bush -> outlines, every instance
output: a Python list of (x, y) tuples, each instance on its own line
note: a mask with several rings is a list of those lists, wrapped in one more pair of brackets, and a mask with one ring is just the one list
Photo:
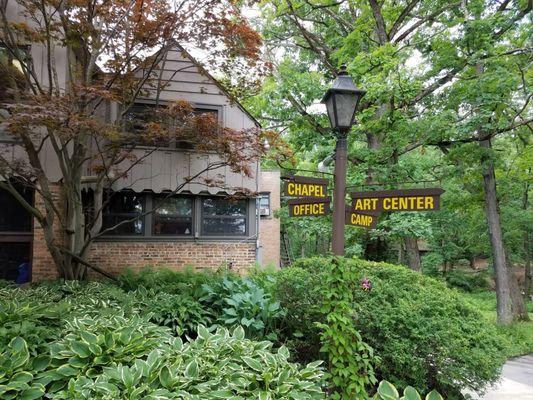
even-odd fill
[[(360, 330), (363, 340), (373, 347), (375, 354), (382, 359), (377, 368), (380, 378), (385, 378), (401, 388), (411, 384), (422, 393), (435, 388), (448, 397), (459, 396), (459, 388), (479, 389), (496, 379), (505, 360), (505, 341), (491, 324), (487, 322), (479, 312), (458, 293), (449, 289), (442, 283), (414, 272), (404, 267), (358, 260), (346, 260), (353, 265), (353, 274), (346, 278), (358, 283), (367, 276), (374, 286), (370, 292), (360, 288), (355, 289), (353, 306), (357, 314), (356, 328)], [(331, 267), (332, 258), (314, 258), (296, 262), (296, 266), (302, 266), (315, 273), (328, 274)], [(326, 282), (325, 276), (320, 280)]]
[(275, 300), (279, 301), (282, 308), (287, 310), (280, 323), (279, 340), (291, 350), (291, 354), (300, 362), (308, 362), (319, 359), (320, 341), (320, 330), (315, 324), (323, 319), (321, 310), (322, 298), (320, 276), (298, 267), (281, 269), (274, 275), (275, 281), (272, 291)]
[(139, 289), (137, 296), (143, 299), (141, 309), (143, 314), (152, 322), (159, 325), (168, 327), (179, 336), (183, 336), (196, 337), (195, 331), (198, 325), (210, 325), (211, 319), (210, 315), (197, 300), (188, 295), (161, 293), (155, 293), (152, 291), (143, 291)]
[(237, 325), (242, 325), (248, 337), (265, 338), (272, 340), (277, 340), (276, 327), (281, 318), (285, 315), (285, 311), (280, 307), (280, 303), (272, 299), (270, 294), (252, 280), (247, 278), (233, 277), (228, 276), (220, 280), (203, 285), (204, 295), (200, 300), (207, 307), (211, 308), (216, 318), (216, 323), (227, 327), (233, 327)]
[(485, 291), (490, 289), (490, 284), (489, 279), (485, 271), (479, 272), (469, 272), (458, 269), (453, 269), (448, 271), (445, 277), (448, 286), (457, 288), (467, 292), (472, 292)]

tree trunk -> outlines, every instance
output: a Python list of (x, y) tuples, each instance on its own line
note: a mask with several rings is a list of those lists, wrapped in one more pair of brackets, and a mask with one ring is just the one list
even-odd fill
[[(523, 244), (525, 255), (525, 277), (524, 288), (525, 298), (529, 299), (532, 294), (532, 277), (533, 273), (531, 265), (531, 247), (529, 235), (529, 227), (525, 226), (523, 237)], [(524, 211), (528, 211), (528, 195), (529, 185), (526, 181), (523, 197), (523, 207)]]
[(404, 236), (404, 241), (406, 249), (408, 265), (412, 270), (417, 272), (421, 272), (421, 259), (418, 244), (417, 238), (412, 236)]
[[(494, 170), (494, 164), (490, 154), (486, 159), (482, 168), (484, 195), (485, 193), (485, 209), (488, 228), (491, 245), (497, 300), (497, 319), (499, 324), (508, 325), (512, 323), (513, 319), (513, 310), (511, 296), (511, 290), (509, 282), (509, 275), (506, 263), (506, 259), (502, 233), (496, 188), (496, 180)], [(482, 141), (479, 145), (489, 150), (491, 146), (490, 141)]]

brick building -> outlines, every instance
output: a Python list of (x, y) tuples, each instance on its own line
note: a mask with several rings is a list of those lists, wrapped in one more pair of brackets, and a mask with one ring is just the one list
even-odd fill
[[(217, 185), (206, 185), (199, 182), (184, 183), (192, 175), (217, 158), (217, 154), (200, 153), (190, 146), (173, 143), (155, 150), (139, 146), (135, 151), (144, 161), (130, 169), (126, 178), (115, 181), (110, 189), (113, 195), (103, 213), (103, 229), (124, 219), (139, 216), (136, 220), (111, 231), (91, 244), (88, 258), (89, 262), (113, 274), (117, 274), (126, 267), (138, 269), (148, 265), (177, 268), (191, 265), (199, 269), (226, 266), (241, 271), (256, 264), (280, 266), (279, 220), (274, 217), (274, 212), (280, 205), (280, 180), (278, 171), (261, 171), (259, 163), (251, 165), (252, 177), (233, 172), (227, 167), (203, 173), (200, 177), (217, 179)], [(216, 118), (221, 126), (241, 130), (260, 127), (257, 121), (195, 59), (177, 44), (165, 52), (164, 60), (154, 70), (157, 77), (165, 82), (164, 88), (157, 93), (157, 105), (182, 100), (189, 102), (197, 113), (208, 113)], [(42, 230), (8, 192), (0, 191), (0, 279), (16, 279), (18, 267), (25, 262), (30, 265), (30, 280), (39, 281), (57, 277), (57, 272), (46, 247)], [(43, 45), (38, 43), (21, 43), (26, 59), (43, 86), (47, 85), (48, 73), (43, 52)], [(61, 207), (60, 195), (62, 172), (52, 151), (46, 153), (47, 140), (43, 144), (42, 160), (47, 176), (54, 184), (54, 190), (58, 193), (57, 206)], [(8, 162), (18, 162), (23, 156), (15, 141), (5, 133), (0, 124), (0, 155)], [(149, 85), (137, 101), (127, 116), (132, 120), (156, 107), (155, 94)], [(68, 81), (66, 63), (65, 50), (57, 45), (55, 59), (59, 69), (58, 80), (64, 84)], [(117, 119), (120, 114), (120, 105), (109, 101), (102, 112), (102, 118)], [(13, 4), (7, 1), (7, 18), (19, 22), (24, 19)], [(11, 59), (0, 38), (0, 62), (11, 63), (10, 67), (17, 67), (17, 60)], [(39, 194), (21, 188), (20, 193), (30, 199), (37, 208), (43, 207)], [(91, 194), (91, 165), (88, 161), (84, 178), (84, 195)], [(168, 194), (180, 186), (184, 186), (174, 195), (164, 199), (164, 206), (151, 208)], [(240, 191), (253, 194), (245, 198), (229, 199), (230, 195)]]

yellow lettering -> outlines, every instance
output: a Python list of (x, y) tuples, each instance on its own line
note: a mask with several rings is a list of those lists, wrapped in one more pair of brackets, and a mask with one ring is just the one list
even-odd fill
[(416, 203), (416, 207), (417, 211), (419, 209), (423, 209), (424, 207), (423, 197), (417, 197), (416, 200), (417, 200)]
[(384, 198), (383, 201), (383, 209), (388, 210), (391, 208), (391, 199), (389, 198)]
[(433, 197), (425, 197), (425, 209), (429, 209), (430, 210), (434, 209), (434, 204)]

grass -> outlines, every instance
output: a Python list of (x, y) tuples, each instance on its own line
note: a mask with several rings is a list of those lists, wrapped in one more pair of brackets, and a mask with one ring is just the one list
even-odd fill
[[(533, 320), (530, 321), (516, 322), (509, 326), (500, 326), (496, 325), (498, 330), (508, 339), (508, 351), (507, 355), (509, 358), (527, 354), (533, 353)], [(486, 318), (492, 323), (496, 324), (496, 299), (495, 292), (484, 291), (475, 293), (464, 293), (464, 296), (474, 303)], [(533, 318), (533, 301), (528, 301), (527, 307), (530, 318)]]

